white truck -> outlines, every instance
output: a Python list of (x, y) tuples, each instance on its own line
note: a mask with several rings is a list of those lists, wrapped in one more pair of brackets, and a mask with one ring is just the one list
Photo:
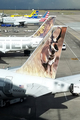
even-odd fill
[(70, 86), (70, 91), (72, 94), (73, 95), (80, 95), (80, 83), (78, 84), (79, 83), (75, 84), (72, 83)]

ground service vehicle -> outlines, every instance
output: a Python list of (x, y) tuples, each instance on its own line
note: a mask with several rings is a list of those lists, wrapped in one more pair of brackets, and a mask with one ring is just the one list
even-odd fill
[(73, 95), (80, 95), (80, 84), (73, 84), (73, 82), (70, 86), (70, 91), (72, 94)]
[(21, 98), (17, 98), (9, 100), (8, 99), (4, 101), (2, 100), (0, 100), (0, 107), (8, 106), (15, 103), (22, 102), (27, 98), (25, 97)]

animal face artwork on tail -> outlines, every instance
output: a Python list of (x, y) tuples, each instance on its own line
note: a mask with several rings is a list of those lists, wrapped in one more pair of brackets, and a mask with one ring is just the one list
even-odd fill
[(39, 76), (44, 77), (55, 78), (58, 65), (58, 64), (60, 57), (61, 52), (64, 39), (65, 34), (67, 27), (53, 27), (46, 36), (41, 42), (41, 43), (36, 49), (30, 57), (23, 65), (21, 68), (17, 70), (17, 72), (26, 74)]

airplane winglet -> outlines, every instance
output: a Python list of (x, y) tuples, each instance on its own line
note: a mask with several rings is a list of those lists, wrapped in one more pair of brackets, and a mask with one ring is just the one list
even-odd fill
[(57, 27), (53, 26), (47, 34), (40, 43), (39, 45), (28, 59), (21, 67), (21, 68), (16, 71), (17, 72), (23, 74), (31, 75), (36, 76), (51, 78), (55, 79), (56, 74), (57, 70), (60, 57), (62, 49), (62, 47), (66, 31), (67, 27), (66, 26), (62, 26), (58, 27), (60, 26)]

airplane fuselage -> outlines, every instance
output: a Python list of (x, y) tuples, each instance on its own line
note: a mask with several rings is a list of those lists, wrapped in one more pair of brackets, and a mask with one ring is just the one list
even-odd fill
[(36, 18), (38, 19), (32, 18), (28, 19), (30, 18), (20, 17), (3, 17), (2, 21), (4, 22), (2, 23), (7, 23), (8, 25), (8, 23), (16, 25), (19, 25), (23, 23), (24, 25), (29, 24), (39, 23), (40, 21), (40, 19)]
[(37, 46), (42, 39), (42, 38), (37, 37), (39, 38), (25, 37), (0, 37), (0, 51), (4, 53), (10, 51), (15, 51), (20, 50), (18, 51), (23, 50), (28, 50), (26, 49), (30, 50), (34, 49), (36, 46), (37, 48)]
[(65, 84), (65, 83), (58, 80), (53, 80), (49, 78), (44, 78), (43, 76), (43, 78), (36, 76), (32, 76), (23, 74), (15, 73), (17, 72), (12, 72), (8, 70), (2, 69), (0, 69), (0, 99), (10, 99), (16, 97), (22, 97), (26, 95), (31, 95), (35, 97), (36, 96), (40, 95), (42, 93), (38, 94), (40, 93), (37, 94), (37, 90), (39, 91), (40, 88), (40, 92), (45, 92), (43, 91), (45, 90), (41, 91), (42, 87), (44, 88), (45, 86), (48, 90), (48, 92), (51, 91), (52, 93), (56, 93), (61, 91), (61, 92), (70, 90), (67, 88), (69, 88), (69, 84)]

